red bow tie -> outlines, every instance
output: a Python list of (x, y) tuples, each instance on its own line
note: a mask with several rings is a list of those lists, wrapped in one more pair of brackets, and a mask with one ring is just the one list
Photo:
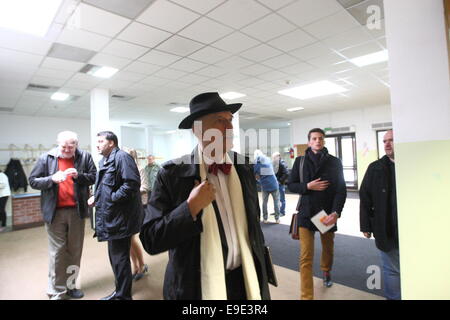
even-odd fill
[(214, 163), (209, 166), (208, 171), (210, 173), (212, 173), (217, 176), (218, 170), (220, 169), (223, 173), (227, 175), (230, 173), (232, 165), (227, 163), (220, 164)]

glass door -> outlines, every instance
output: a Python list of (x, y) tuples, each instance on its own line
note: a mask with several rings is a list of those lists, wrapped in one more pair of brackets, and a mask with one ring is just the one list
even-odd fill
[(329, 154), (333, 155), (341, 160), (343, 167), (344, 178), (346, 183), (347, 188), (353, 189), (357, 189), (358, 182), (357, 177), (356, 147), (355, 137), (355, 133), (347, 133), (349, 134), (333, 135), (327, 136), (325, 139), (325, 145), (328, 150)]

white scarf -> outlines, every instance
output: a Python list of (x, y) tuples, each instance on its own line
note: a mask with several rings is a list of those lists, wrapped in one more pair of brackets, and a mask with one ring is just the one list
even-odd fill
[[(217, 221), (213, 206), (210, 204), (204, 208), (202, 216), (203, 232), (201, 233), (200, 256), (202, 300), (227, 300), (227, 296), (224, 265), (220, 235)], [(243, 272), (247, 298), (249, 300), (261, 300), (260, 288), (249, 240), (246, 214), (241, 184), (236, 169), (232, 166), (229, 178), (228, 187), (238, 240), (241, 253), (242, 268)], [(203, 182), (207, 175), (205, 166), (201, 152), (199, 147), (200, 171), (200, 176)], [(226, 155), (226, 163), (233, 163), (227, 153)]]

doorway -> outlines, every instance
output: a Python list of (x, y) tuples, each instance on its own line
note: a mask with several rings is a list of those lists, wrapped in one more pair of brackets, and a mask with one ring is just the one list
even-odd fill
[(333, 155), (341, 160), (343, 167), (344, 178), (348, 189), (357, 190), (358, 182), (357, 171), (356, 148), (356, 144), (355, 133), (347, 133), (344, 134), (327, 135), (325, 139), (325, 146), (328, 150), (329, 154)]

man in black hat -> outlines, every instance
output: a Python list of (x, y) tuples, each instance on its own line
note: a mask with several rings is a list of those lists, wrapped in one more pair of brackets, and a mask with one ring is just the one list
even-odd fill
[(259, 222), (259, 206), (256, 185), (249, 159), (230, 151), (232, 146), (232, 127), (233, 114), (238, 111), (242, 104), (226, 104), (216, 92), (199, 94), (190, 101), (190, 115), (179, 124), (179, 129), (192, 129), (199, 142), (191, 154), (164, 163), (158, 174), (146, 212), (146, 217), (140, 234), (140, 238), (146, 251), (151, 254), (157, 254), (169, 249), (169, 260), (166, 271), (163, 293), (165, 299), (241, 300), (250, 299), (270, 299), (264, 255), (264, 238)]

